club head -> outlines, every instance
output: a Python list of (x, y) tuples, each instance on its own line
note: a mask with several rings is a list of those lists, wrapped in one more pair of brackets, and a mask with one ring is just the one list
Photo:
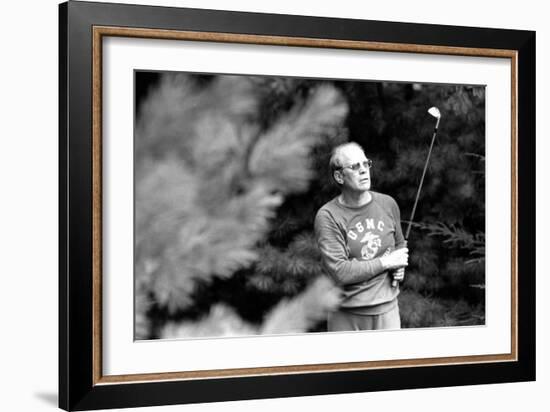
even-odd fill
[(428, 111), (429, 114), (438, 119), (440, 119), (441, 115), (441, 114), (438, 108), (436, 107), (431, 107)]

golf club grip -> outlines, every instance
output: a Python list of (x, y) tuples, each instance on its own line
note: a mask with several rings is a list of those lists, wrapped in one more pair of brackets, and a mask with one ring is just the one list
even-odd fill
[[(393, 288), (397, 287), (399, 283), (399, 281), (394, 278), (393, 278), (391, 283), (392, 287)], [(405, 236), (405, 239), (402, 247), (408, 247), (408, 236), (409, 235)], [(409, 226), (409, 231), (410, 229), (410, 224)], [(403, 268), (404, 270), (404, 267)]]

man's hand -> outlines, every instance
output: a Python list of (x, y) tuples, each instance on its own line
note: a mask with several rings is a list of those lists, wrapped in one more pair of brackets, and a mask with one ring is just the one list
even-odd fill
[(400, 268), (393, 272), (393, 280), (396, 282), (402, 282), (404, 278), (405, 274), (405, 268)]
[(385, 270), (397, 269), (398, 268), (403, 268), (408, 265), (408, 248), (401, 248), (392, 252), (385, 256), (380, 257), (380, 261)]

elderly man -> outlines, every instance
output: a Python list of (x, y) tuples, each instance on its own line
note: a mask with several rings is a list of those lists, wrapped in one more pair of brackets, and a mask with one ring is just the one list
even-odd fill
[(400, 211), (394, 199), (387, 195), (371, 191), (371, 173), (372, 161), (367, 158), (362, 148), (357, 143), (347, 143), (334, 148), (330, 163), (332, 177), (340, 189), (341, 194), (320, 208), (315, 219), (315, 234), (326, 268), (343, 291), (343, 300), (339, 310), (330, 314), (328, 320), (328, 331), (388, 329), (400, 329), (400, 320), (398, 302), (399, 287), (391, 284), (393, 280), (400, 281), (404, 278), (404, 268), (408, 263), (408, 252), (400, 223)]

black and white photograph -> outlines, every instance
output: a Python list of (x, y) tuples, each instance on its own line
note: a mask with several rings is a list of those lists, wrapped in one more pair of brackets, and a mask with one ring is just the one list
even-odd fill
[(550, 122), (544, 121), (550, 108), (550, 27), (544, 1), (498, 4), (469, 0), (449, 4), (434, 0), (366, 2), (212, 0), (32, 0), (4, 3), (2, 11), (2, 187), (2, 393), (0, 409), (7, 412), (89, 411), (206, 412), (356, 411), (407, 412), (522, 411), (528, 402), (533, 412), (547, 409), (550, 384), (550, 310), (548, 266), (550, 191), (545, 188), (550, 171)]
[(135, 340), (181, 339), (446, 327), (474, 327), (486, 325), (485, 204), (485, 145), (486, 87), (482, 84), (450, 84), (354, 79), (350, 80), (211, 73), (134, 70), (134, 336)]

